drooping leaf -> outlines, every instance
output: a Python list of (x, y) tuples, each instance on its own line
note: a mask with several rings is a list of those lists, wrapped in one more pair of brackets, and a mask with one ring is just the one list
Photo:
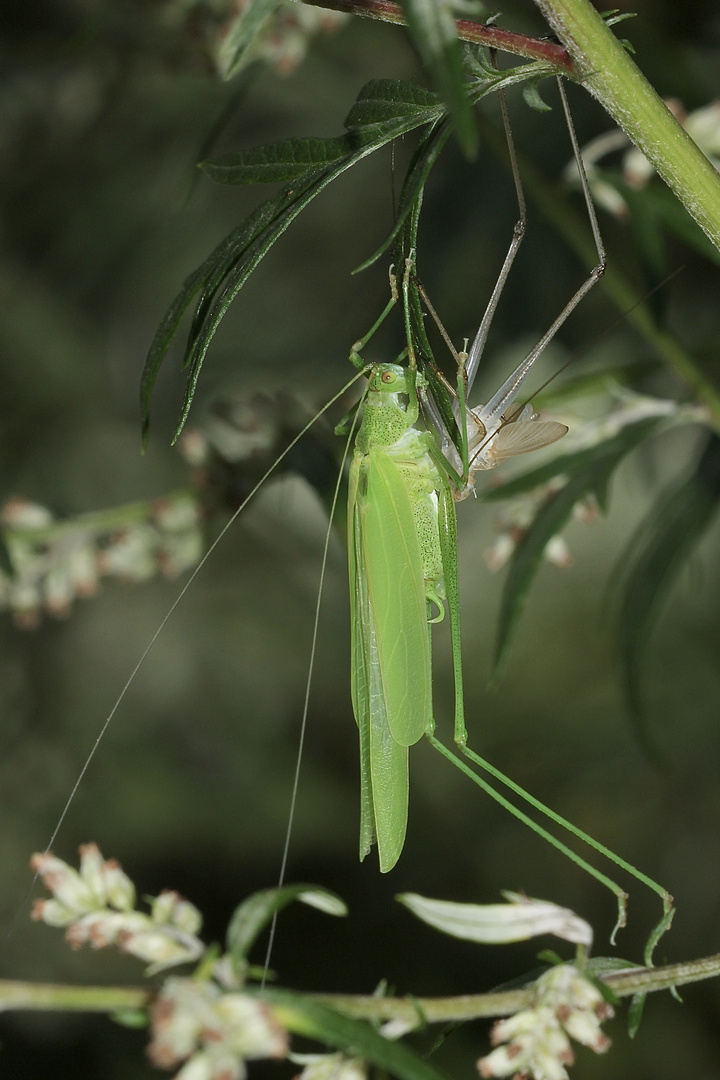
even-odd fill
[(334, 165), (308, 173), (274, 199), (267, 208), (275, 211), (266, 227), (242, 246), (241, 250), (220, 269), (220, 281), (201, 317), (193, 321), (193, 332), (188, 342), (185, 361), (189, 371), (181, 413), (173, 441), (179, 437), (188, 415), (208, 348), (221, 322), (240, 290), (255, 270), (265, 255), (303, 209), (330, 183), (359, 160), (379, 147), (380, 143), (374, 142), (341, 159)]
[[(452, 131), (452, 117), (444, 117), (442, 121), (431, 128), (416, 149), (404, 181), (393, 228), (378, 249), (356, 268), (354, 273), (359, 273), (370, 266), (387, 251), (396, 239), (415, 201), (424, 187), (430, 172)], [(470, 101), (475, 104), (491, 93), (527, 81), (534, 84), (549, 76), (553, 71), (548, 64), (539, 63), (501, 72), (490, 66), (484, 64), (472, 53), (466, 53), (465, 64), (476, 77), (469, 91)], [(360, 106), (357, 102), (346, 122), (346, 126), (351, 126), (351, 118), (355, 119), (355, 109)], [(369, 119), (376, 115), (377, 100), (372, 103), (372, 110), (367, 114)], [(358, 116), (365, 115), (364, 108), (358, 110)], [(421, 98), (417, 107), (423, 106)], [(428, 95), (433, 100), (437, 100), (434, 96)]]
[(377, 261), (390, 247), (397, 237), (413, 207), (414, 203), (422, 193), (429, 174), (448, 138), (452, 132), (452, 127), (448, 118), (434, 125), (424, 137), (416, 149), (404, 182), (398, 206), (396, 219), (392, 229), (379, 248), (352, 272), (356, 274), (366, 269)]
[(9, 578), (12, 579), (16, 577), (16, 570), (4, 535), (0, 532), (0, 571)]
[(539, 90), (539, 83), (540, 79), (529, 80), (523, 88), (523, 98), (528, 106), (536, 111), (545, 112), (551, 111), (551, 107), (547, 104), (541, 96)]
[(608, 366), (583, 372), (571, 377), (551, 382), (549, 386), (532, 396), (532, 401), (538, 412), (548, 409), (555, 410), (585, 397), (592, 397), (605, 392), (611, 392), (619, 387), (632, 387), (657, 370), (656, 362), (649, 359), (642, 359), (614, 366)]
[[(223, 178), (234, 183), (251, 182), (244, 177), (248, 171), (251, 177), (289, 175), (296, 177), (295, 182), (262, 204), (221, 243), (187, 281), (160, 324), (148, 354), (141, 383), (141, 406), (144, 442), (147, 438), (150, 397), (159, 369), (184, 313), (199, 292), (184, 362), (189, 372), (181, 414), (174, 438), (178, 437), (187, 418), (207, 349), (223, 317), (239, 291), (267, 252), (309, 202), (343, 172), (396, 137), (440, 115), (441, 107), (424, 91), (418, 96), (409, 84), (376, 80), (361, 92), (364, 110), (372, 101), (381, 103), (386, 119), (362, 127), (356, 115), (353, 130), (339, 139), (321, 140), (288, 140), (249, 152), (233, 165), (225, 159), (205, 164), (207, 170), (216, 167), (223, 172)], [(312, 160), (314, 155), (327, 162), (296, 174), (293, 162)], [(395, 105), (390, 93), (396, 93)]]
[(631, 12), (620, 13), (620, 9), (614, 9), (609, 12), (601, 13), (601, 16), (604, 20), (607, 26), (611, 27), (629, 19), (637, 17), (637, 13)]
[(335, 1048), (347, 1050), (354, 1056), (360, 1056), (400, 1080), (449, 1080), (448, 1075), (409, 1048), (406, 1044), (386, 1038), (367, 1023), (349, 1018), (309, 998), (284, 990), (272, 990), (253, 991), (248, 987), (249, 991), (271, 1006), (280, 1023), (292, 1033), (316, 1040)]
[(236, 964), (246, 959), (257, 937), (270, 922), (273, 916), (296, 899), (329, 914), (340, 916), (347, 914), (347, 908), (341, 899), (335, 894), (319, 887), (305, 884), (296, 884), (256, 892), (248, 897), (236, 908), (229, 925), (226, 940), (227, 951)]
[(371, 80), (361, 90), (344, 123), (347, 132), (345, 136), (326, 138), (290, 138), (243, 151), (225, 154), (201, 163), (202, 170), (217, 182), (235, 185), (258, 183), (283, 182), (301, 177), (313, 169), (332, 164), (360, 147), (377, 140), (380, 146), (398, 135), (428, 123), (442, 115), (443, 107), (436, 95), (412, 83), (399, 80)]
[(565, 527), (577, 502), (592, 493), (602, 508), (606, 503), (609, 482), (613, 473), (626, 454), (653, 433), (662, 421), (654, 416), (623, 428), (613, 438), (575, 454), (562, 456), (502, 486), (503, 496), (498, 496), (497, 489), (482, 496), (491, 499), (531, 490), (558, 475), (567, 476), (566, 484), (545, 501), (514, 552), (504, 586), (499, 617), (494, 666), (495, 675), (498, 675), (507, 656), (512, 636), (517, 626), (528, 590), (538, 569), (544, 552), (551, 539)]
[(628, 205), (632, 216), (641, 212), (644, 218), (652, 218), (658, 227), (662, 227), (678, 237), (704, 257), (712, 261), (716, 264), (720, 264), (720, 253), (681, 203), (665, 185), (657, 182), (650, 182), (639, 191), (629, 187), (621, 176), (611, 170), (602, 170), (600, 174), (603, 180), (616, 188)]
[(628, 1033), (631, 1039), (637, 1035), (642, 1021), (645, 1003), (647, 996), (644, 992), (633, 995), (628, 1009), (627, 1024)]
[(261, 205), (220, 243), (200, 267), (187, 278), (181, 290), (168, 309), (157, 329), (146, 358), (140, 385), (140, 401), (143, 430), (143, 444), (147, 443), (150, 399), (160, 367), (177, 332), (183, 316), (196, 296), (200, 292), (193, 321), (192, 340), (199, 331), (211, 301), (225, 275), (237, 259), (270, 228), (273, 221), (282, 212), (283, 204), (289, 202), (292, 196), (284, 192)]
[(478, 943), (497, 944), (520, 941), (547, 934), (552, 934), (564, 940), (591, 947), (593, 938), (592, 927), (570, 910), (550, 902), (537, 900), (515, 894), (506, 894), (507, 903), (481, 905), (439, 900), (411, 893), (397, 895), (398, 901), (408, 908), (416, 917), (448, 935)]
[(623, 453), (633, 448), (653, 433), (665, 418), (655, 416), (624, 426), (613, 436), (604, 442), (568, 454), (560, 454), (541, 465), (515, 476), (480, 493), (480, 498), (487, 502), (499, 501), (532, 491), (554, 479), (558, 475), (571, 478), (579, 474), (585, 476), (588, 470), (592, 471), (599, 457), (611, 456), (620, 448), (624, 448)]
[(629, 569), (625, 577), (620, 625), (620, 647), (628, 700), (637, 720), (642, 718), (640, 683), (642, 663), (651, 636), (669, 592), (694, 549), (716, 517), (720, 502), (720, 437), (712, 435), (691, 474), (676, 482), (658, 498), (630, 544), (628, 552)]
[(291, 138), (244, 151), (234, 152), (201, 163), (201, 168), (212, 179), (220, 183), (235, 185), (292, 181), (305, 176), (311, 170), (335, 163), (353, 151), (359, 145), (359, 139), (346, 136), (332, 138)]
[(400, 6), (420, 55), (431, 74), (435, 85), (445, 102), (454, 125), (458, 140), (466, 156), (471, 160), (477, 152), (478, 134), (468, 94), (461, 50), (451, 3), (447, 0), (400, 0)]
[(415, 118), (419, 125), (427, 122), (444, 111), (437, 95), (414, 83), (402, 80), (388, 79), (375, 79), (368, 82), (360, 91), (344, 122), (345, 129), (350, 130), (380, 125), (404, 116), (410, 119)]
[[(284, 181), (288, 186), (262, 204), (215, 248), (203, 264), (188, 278), (159, 325), (147, 356), (141, 383), (141, 409), (144, 445), (148, 436), (149, 403), (158, 372), (183, 317), (194, 300), (195, 308), (182, 366), (189, 369), (180, 418), (174, 436), (175, 441), (184, 427), (209, 344), (230, 305), (270, 248), (303, 209), (336, 177), (397, 137), (442, 118), (444, 107), (434, 94), (410, 83), (393, 80), (374, 80), (364, 86), (346, 120), (347, 135), (329, 139), (291, 139), (203, 162), (204, 172), (221, 182), (236, 184)], [(547, 63), (526, 64), (473, 87), (473, 101), (501, 86), (508, 86), (553, 70)], [(410, 207), (414, 206), (413, 187), (420, 191), (442, 140), (438, 134), (438, 145), (429, 144), (427, 156), (418, 159), (407, 201)]]
[(247, 62), (249, 50), (257, 37), (280, 4), (280, 0), (245, 0), (223, 39), (218, 55), (218, 64), (225, 80), (232, 78)]

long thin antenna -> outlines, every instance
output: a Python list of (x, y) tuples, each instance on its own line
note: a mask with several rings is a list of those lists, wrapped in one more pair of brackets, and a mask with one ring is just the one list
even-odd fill
[[(45, 849), (46, 853), (50, 850), (56, 839), (78, 790), (109, 726), (140, 670), (168, 622), (212, 554), (250, 501), (279, 465), (316, 422), (365, 372), (360, 370), (312, 418), (292, 440), (263, 475), (228, 520), (199, 562), (178, 594), (167, 613), (155, 631), (121, 690), (113, 706), (104, 722), (75, 782)], [(37, 879), (35, 874), (23, 902), (27, 901)]]
[[(291, 797), (280, 869), (276, 888), (281, 889), (285, 881), (290, 846), (293, 829), (308, 718), (310, 697), (315, 661), (318, 632), (330, 541), (336, 511), (347, 459), (362, 406), (364, 394), (359, 407), (355, 413), (345, 446), (334, 491), (325, 538), (318, 586), (307, 678)], [(277, 911), (274, 911), (271, 922), (261, 984), (264, 988), (268, 976), (277, 926)]]

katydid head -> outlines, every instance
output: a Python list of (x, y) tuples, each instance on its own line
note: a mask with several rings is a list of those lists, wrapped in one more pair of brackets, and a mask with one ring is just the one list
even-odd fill
[(409, 368), (396, 364), (379, 364), (372, 367), (369, 376), (369, 391), (378, 393), (409, 394), (413, 392), (413, 383), (415, 388), (424, 386), (424, 377), (418, 372), (411, 372)]
[(407, 381), (405, 369), (398, 364), (381, 364), (373, 367), (369, 377), (369, 391), (374, 392), (384, 392), (403, 393), (407, 392)]

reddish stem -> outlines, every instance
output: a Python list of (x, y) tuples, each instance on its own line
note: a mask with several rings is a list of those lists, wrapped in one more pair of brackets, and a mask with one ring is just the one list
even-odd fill
[[(573, 62), (565, 47), (558, 43), (531, 37), (518, 33), (464, 19), (457, 19), (456, 24), (459, 38), (465, 41), (482, 44), (506, 52), (536, 60), (546, 61), (563, 70), (571, 77), (576, 71)], [(405, 20), (399, 5), (391, 0), (303, 0), (316, 6), (392, 23), (405, 25)]]

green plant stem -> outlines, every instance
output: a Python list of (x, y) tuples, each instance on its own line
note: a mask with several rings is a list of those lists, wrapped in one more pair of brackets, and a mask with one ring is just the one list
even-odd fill
[(720, 177), (712, 165), (687, 134), (640, 71), (627, 51), (588, 0), (534, 0), (537, 5), (569, 52), (575, 64), (576, 78), (602, 105), (635, 144), (639, 147), (716, 247), (720, 248)]
[[(680, 125), (640, 71), (624, 47), (588, 0), (534, 0), (564, 45), (559, 51), (554, 44), (465, 20), (457, 20), (458, 36), (463, 40), (476, 42), (518, 55), (550, 61), (593, 94), (628, 136), (644, 153), (716, 247), (720, 250), (720, 178), (712, 165)], [(399, 6), (390, 0), (317, 0), (313, 5), (392, 23), (405, 24)]]
[(40, 527), (33, 527), (8, 525), (2, 530), (6, 540), (16, 539), (25, 543), (42, 544), (52, 544), (65, 537), (80, 534), (97, 537), (125, 529), (129, 526), (153, 521), (157, 515), (158, 509), (164, 505), (178, 505), (182, 502), (197, 507), (198, 497), (189, 490), (178, 490), (159, 498), (148, 500), (140, 500), (103, 510), (87, 512), (74, 517), (53, 521)]
[[(313, 999), (352, 1018), (383, 1021), (394, 1019), (417, 1021), (419, 1016), (428, 1023), (458, 1021), (509, 1015), (532, 1005), (534, 998), (533, 988), (502, 992), (444, 998), (415, 998), (409, 999), (347, 996), (343, 995), (313, 995)], [(641, 967), (601, 974), (600, 979), (619, 998), (668, 989), (692, 983), (720, 975), (720, 953), (699, 960), (649, 968)]]
[[(447, 1022), (508, 1015), (530, 1006), (533, 1001), (533, 988), (502, 992), (441, 998), (409, 998), (319, 994), (307, 995), (310, 999), (351, 1018), (382, 1021), (399, 1019), (416, 1023), (421, 1016), (427, 1022)], [(0, 980), (0, 1010), (39, 1010), (111, 1012), (147, 1009), (155, 995), (154, 991), (139, 987), (75, 986)], [(601, 980), (619, 997), (669, 989), (720, 975), (720, 953), (697, 960), (651, 968), (639, 967), (601, 974)]]
[(28, 982), (24, 981), (0, 980), (0, 1012), (10, 1010), (36, 1010), (94, 1012), (116, 1012), (122, 1010), (135, 1010), (147, 1008), (155, 996), (155, 992), (146, 988), (136, 987), (92, 986), (77, 986)]
[[(572, 78), (577, 78), (572, 60), (565, 47), (555, 42), (534, 38), (521, 34), (469, 20), (457, 19), (456, 24), (458, 36), (461, 40), (486, 46), (531, 59), (549, 62)], [(302, 0), (310, 5), (400, 25), (407, 25), (399, 5), (391, 0)]]

